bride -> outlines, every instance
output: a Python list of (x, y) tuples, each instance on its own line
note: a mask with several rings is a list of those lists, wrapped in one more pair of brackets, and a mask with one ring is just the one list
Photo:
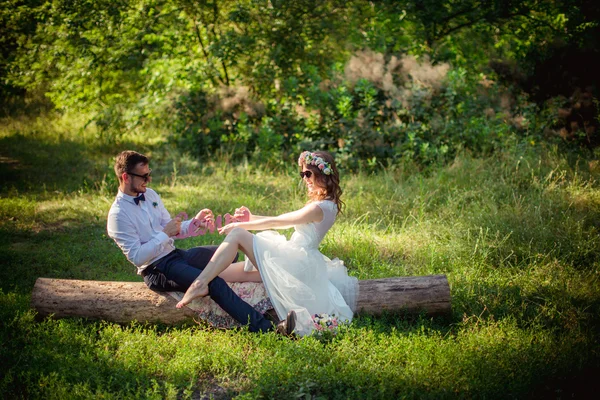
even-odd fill
[[(218, 275), (229, 281), (240, 280), (241, 266), (234, 264), (227, 270), (237, 251), (241, 250), (246, 256), (246, 264), (242, 267), (251, 280), (262, 280), (274, 308), (280, 319), (285, 319), (290, 311), (296, 314), (295, 333), (301, 336), (309, 334), (315, 328), (312, 317), (316, 314), (335, 315), (340, 322), (351, 322), (358, 293), (358, 279), (348, 276), (347, 269), (339, 259), (330, 260), (317, 249), (320, 243), (335, 221), (344, 204), (340, 198), (342, 191), (339, 185), (339, 174), (333, 158), (328, 152), (303, 152), (299, 157), (300, 175), (307, 187), (309, 202), (301, 209), (274, 217), (252, 215), (246, 207), (241, 207), (237, 212), (250, 214), (249, 222), (236, 222), (223, 226), (218, 232), (227, 235), (204, 270), (192, 284), (176, 307), (181, 308), (194, 299), (208, 295), (208, 284)], [(295, 231), (289, 240), (284, 236), (274, 231), (266, 231), (251, 235), (250, 230), (285, 229), (294, 227)], [(228, 274), (235, 278), (227, 279)]]

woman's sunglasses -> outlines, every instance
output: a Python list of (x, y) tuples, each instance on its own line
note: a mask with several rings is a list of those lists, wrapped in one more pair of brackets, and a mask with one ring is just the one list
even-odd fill
[(306, 178), (310, 178), (312, 176), (312, 172), (310, 171), (302, 171), (301, 170), (300, 175), (302, 179), (306, 177)]

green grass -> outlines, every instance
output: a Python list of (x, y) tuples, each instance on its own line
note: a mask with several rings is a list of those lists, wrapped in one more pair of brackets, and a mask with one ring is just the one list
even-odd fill
[[(153, 184), (172, 213), (208, 207), (221, 214), (243, 204), (258, 213), (275, 214), (301, 206), (306, 200), (293, 167), (279, 171), (225, 162), (200, 163), (176, 150), (157, 132), (128, 137), (127, 142), (116, 143), (100, 136), (73, 117), (47, 116), (32, 120), (3, 119), (0, 123), (0, 393), (3, 398), (192, 398), (210, 394), (216, 398), (509, 398), (576, 398), (597, 387), (600, 368), (600, 187), (583, 156), (566, 156), (552, 148), (513, 148), (485, 159), (462, 154), (451, 165), (420, 171), (409, 164), (374, 174), (342, 174), (347, 210), (322, 243), (323, 254), (344, 260), (351, 274), (361, 279), (446, 273), (451, 286), (453, 315), (443, 318), (397, 315), (359, 317), (332, 339), (323, 341), (311, 337), (295, 341), (243, 331), (221, 331), (186, 325), (172, 327), (134, 323), (126, 326), (76, 319), (38, 321), (28, 302), (37, 277), (127, 281), (141, 280), (105, 232), (105, 219), (117, 188), (111, 161), (118, 151), (131, 147), (151, 155), (156, 177)], [(181, 247), (221, 242), (217, 234), (179, 241)]]

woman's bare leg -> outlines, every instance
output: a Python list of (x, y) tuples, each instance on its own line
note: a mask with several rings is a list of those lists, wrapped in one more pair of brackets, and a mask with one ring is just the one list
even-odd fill
[(223, 242), (218, 248), (209, 262), (202, 272), (190, 286), (183, 298), (175, 307), (180, 308), (190, 303), (194, 298), (207, 296), (209, 292), (208, 285), (211, 281), (221, 273), (230, 265), (230, 261), (234, 258), (238, 250), (241, 250), (250, 260), (256, 266), (253, 250), (253, 235), (244, 229), (238, 228), (234, 228), (227, 236)]
[(244, 271), (245, 262), (240, 262), (234, 263), (227, 267), (224, 271), (219, 274), (219, 277), (223, 279), (227, 282), (262, 282), (262, 279), (258, 271)]

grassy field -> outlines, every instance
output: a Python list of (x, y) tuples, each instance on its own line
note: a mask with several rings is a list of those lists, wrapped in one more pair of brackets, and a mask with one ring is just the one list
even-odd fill
[[(212, 330), (190, 325), (172, 327), (134, 323), (127, 326), (76, 319), (37, 321), (29, 305), (32, 287), (38, 277), (125, 281), (141, 280), (105, 231), (106, 216), (117, 189), (111, 163), (116, 152), (130, 148), (150, 154), (155, 177), (153, 184), (172, 213), (208, 207), (221, 214), (243, 204), (259, 214), (275, 214), (301, 206), (306, 201), (295, 168), (270, 169), (219, 162), (202, 164), (174, 149), (157, 134), (133, 136), (119, 144), (98, 135), (75, 117), (45, 116), (27, 120), (3, 119), (0, 127), (0, 398), (383, 398), (586, 398), (586, 392), (599, 390), (600, 356), (600, 186), (587, 158), (563, 155), (554, 149), (518, 145), (485, 159), (462, 154), (451, 165), (420, 171), (408, 164), (374, 174), (342, 174), (347, 210), (322, 243), (322, 253), (345, 260), (351, 274), (361, 279), (446, 273), (451, 286), (453, 314), (446, 318), (392, 315), (380, 318), (360, 317), (330, 341), (308, 337), (297, 341), (239, 331)], [(217, 234), (181, 240), (179, 247), (221, 242)]]

